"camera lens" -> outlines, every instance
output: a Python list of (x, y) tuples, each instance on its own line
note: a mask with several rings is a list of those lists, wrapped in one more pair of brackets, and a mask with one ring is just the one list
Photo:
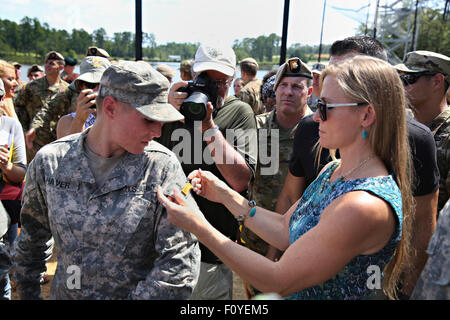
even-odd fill
[(194, 103), (190, 103), (187, 108), (189, 109), (189, 112), (196, 115), (201, 114), (204, 108), (204, 105), (202, 104)]
[(206, 107), (208, 100), (208, 96), (198, 91), (195, 91), (185, 100), (181, 106), (180, 112), (187, 118), (193, 120), (202, 120), (205, 118), (207, 109)]

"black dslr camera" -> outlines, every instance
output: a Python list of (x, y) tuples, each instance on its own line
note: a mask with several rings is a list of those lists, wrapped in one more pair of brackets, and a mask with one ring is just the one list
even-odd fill
[(202, 121), (206, 117), (207, 109), (207, 102), (210, 101), (213, 106), (213, 118), (217, 112), (218, 87), (215, 82), (210, 79), (209, 78), (206, 72), (202, 72), (194, 81), (188, 81), (188, 86), (180, 88), (176, 91), (188, 93), (188, 97), (185, 99), (180, 108), (180, 112), (187, 120), (198, 121)]

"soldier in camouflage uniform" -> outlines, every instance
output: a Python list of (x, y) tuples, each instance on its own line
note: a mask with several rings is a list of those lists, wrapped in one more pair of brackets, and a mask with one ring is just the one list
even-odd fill
[[(65, 92), (59, 94), (40, 110), (33, 119), (30, 130), (26, 133), (25, 137), (28, 145), (33, 145), (36, 138), (37, 143), (41, 145), (45, 145), (57, 139), (56, 132), (56, 126), (59, 119), (64, 115), (75, 111), (77, 107), (77, 100), (81, 90), (95, 89), (98, 85), (103, 73), (111, 64), (108, 59), (96, 56), (90, 56), (83, 59), (80, 65), (80, 76), (70, 84)], [(89, 90), (89, 94), (93, 91)], [(95, 95), (91, 97), (94, 99)], [(94, 112), (94, 110), (89, 111)]]
[(247, 58), (240, 61), (241, 77), (244, 83), (244, 86), (241, 90), (239, 94), (239, 99), (249, 104), (252, 108), (256, 116), (264, 112), (264, 106), (260, 98), (260, 90), (262, 83), (256, 76), (259, 67), (255, 59), (251, 58)]
[(450, 300), (450, 278), (449, 274), (450, 248), (450, 201), (449, 199), (440, 213), (440, 217), (437, 224), (435, 231), (430, 241), (427, 251), (429, 257), (427, 262), (416, 285), (412, 294), (411, 299), (416, 300)]
[[(152, 139), (160, 135), (163, 123), (182, 120), (183, 116), (167, 102), (169, 84), (165, 77), (148, 65), (135, 62), (125, 61), (109, 67), (103, 74), (97, 99), (97, 119), (94, 125), (82, 133), (65, 137), (43, 147), (30, 165), (24, 191), (22, 215), (22, 229), (13, 257), (13, 273), (21, 299), (41, 299), (39, 275), (45, 271), (45, 262), (51, 254), (54, 241), (58, 264), (52, 286), (51, 299), (188, 299), (198, 279), (200, 264), (200, 252), (197, 239), (191, 234), (176, 227), (167, 220), (166, 210), (158, 202), (156, 192), (158, 185), (169, 196), (175, 188), (181, 189), (187, 181), (179, 162), (173, 153)], [(185, 201), (198, 208), (192, 196), (188, 194)]]
[[(44, 68), (46, 73), (45, 77), (30, 82), (26, 87), (16, 98), (14, 102), (17, 115), (24, 131), (27, 132), (30, 128), (31, 123), (34, 117), (41, 109), (44, 106), (59, 93), (63, 93), (69, 85), (61, 79), (59, 75), (64, 66), (64, 57), (53, 50), (46, 55)], [(36, 153), (45, 143), (42, 141), (34, 141), (33, 146), (27, 145), (27, 158), (28, 164), (33, 158)]]
[[(308, 67), (299, 58), (292, 58), (280, 67), (275, 78), (274, 88), (276, 95), (276, 104), (275, 109), (268, 113), (261, 114), (256, 116), (258, 132), (260, 153), (258, 157), (258, 165), (254, 181), (251, 185), (250, 192), (250, 198), (256, 201), (257, 205), (273, 211), (277, 211), (277, 200), (283, 186), (289, 167), (289, 160), (292, 150), (295, 131), (301, 118), (312, 113), (306, 102), (312, 91), (312, 74)], [(268, 253), (268, 244), (244, 226), (241, 236), (241, 241), (247, 247), (263, 255)], [(252, 297), (255, 293), (254, 288), (247, 286), (248, 294)], [(262, 154), (265, 148), (260, 146), (267, 145), (267, 154)], [(288, 105), (285, 100), (291, 101)], [(295, 107), (290, 104), (294, 101)]]
[(447, 103), (446, 95), (450, 82), (450, 57), (441, 54), (428, 51), (414, 51), (407, 54), (404, 63), (397, 65), (396, 68), (400, 73), (411, 103), (415, 118), (420, 122), (429, 127), (433, 134), (436, 143), (437, 151), (437, 159), (440, 175), (438, 207), (438, 212), (441, 210), (449, 198), (450, 194), (450, 109)]

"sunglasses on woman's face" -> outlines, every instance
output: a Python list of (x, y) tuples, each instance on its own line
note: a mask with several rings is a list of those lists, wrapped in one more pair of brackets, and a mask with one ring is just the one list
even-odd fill
[(418, 81), (419, 78), (423, 76), (433, 76), (437, 74), (438, 73), (432, 72), (422, 72), (418, 73), (407, 73), (400, 75), (400, 78), (405, 86), (407, 86), (413, 84)]
[(327, 119), (327, 110), (330, 110), (335, 107), (340, 107), (359, 106), (364, 106), (369, 104), (367, 102), (347, 103), (334, 103), (336, 104), (325, 103), (319, 99), (316, 104), (316, 108), (319, 112), (320, 117), (322, 121), (326, 121)]

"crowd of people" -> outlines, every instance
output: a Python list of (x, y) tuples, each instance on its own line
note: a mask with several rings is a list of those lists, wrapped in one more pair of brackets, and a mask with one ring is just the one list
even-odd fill
[(251, 56), (237, 62), (233, 48), (201, 45), (192, 59), (180, 62), (180, 82), (172, 82), (177, 72), (165, 64), (154, 68), (145, 61), (114, 61), (103, 48), (89, 47), (80, 64), (79, 74), (73, 72), (78, 61), (51, 50), (44, 58), (44, 68), (36, 64), (28, 68), (29, 83), (20, 83), (20, 64), (0, 60), (0, 172), (0, 299), (11, 299), (11, 291), (16, 289), (20, 299), (42, 299), (41, 285), (46, 282), (46, 262), (55, 254), (58, 266), (52, 281), (51, 299), (154, 299), (229, 300), (233, 298), (233, 271), (242, 278), (247, 300), (272, 292), (284, 299), (450, 299), (449, 271), (450, 167), (450, 111), (448, 97), (450, 78), (450, 58), (442, 54), (421, 50), (408, 53), (402, 64), (391, 65), (382, 44), (370, 37), (354, 36), (332, 43), (329, 62), (310, 65), (294, 56), (258, 80), (259, 63)]

